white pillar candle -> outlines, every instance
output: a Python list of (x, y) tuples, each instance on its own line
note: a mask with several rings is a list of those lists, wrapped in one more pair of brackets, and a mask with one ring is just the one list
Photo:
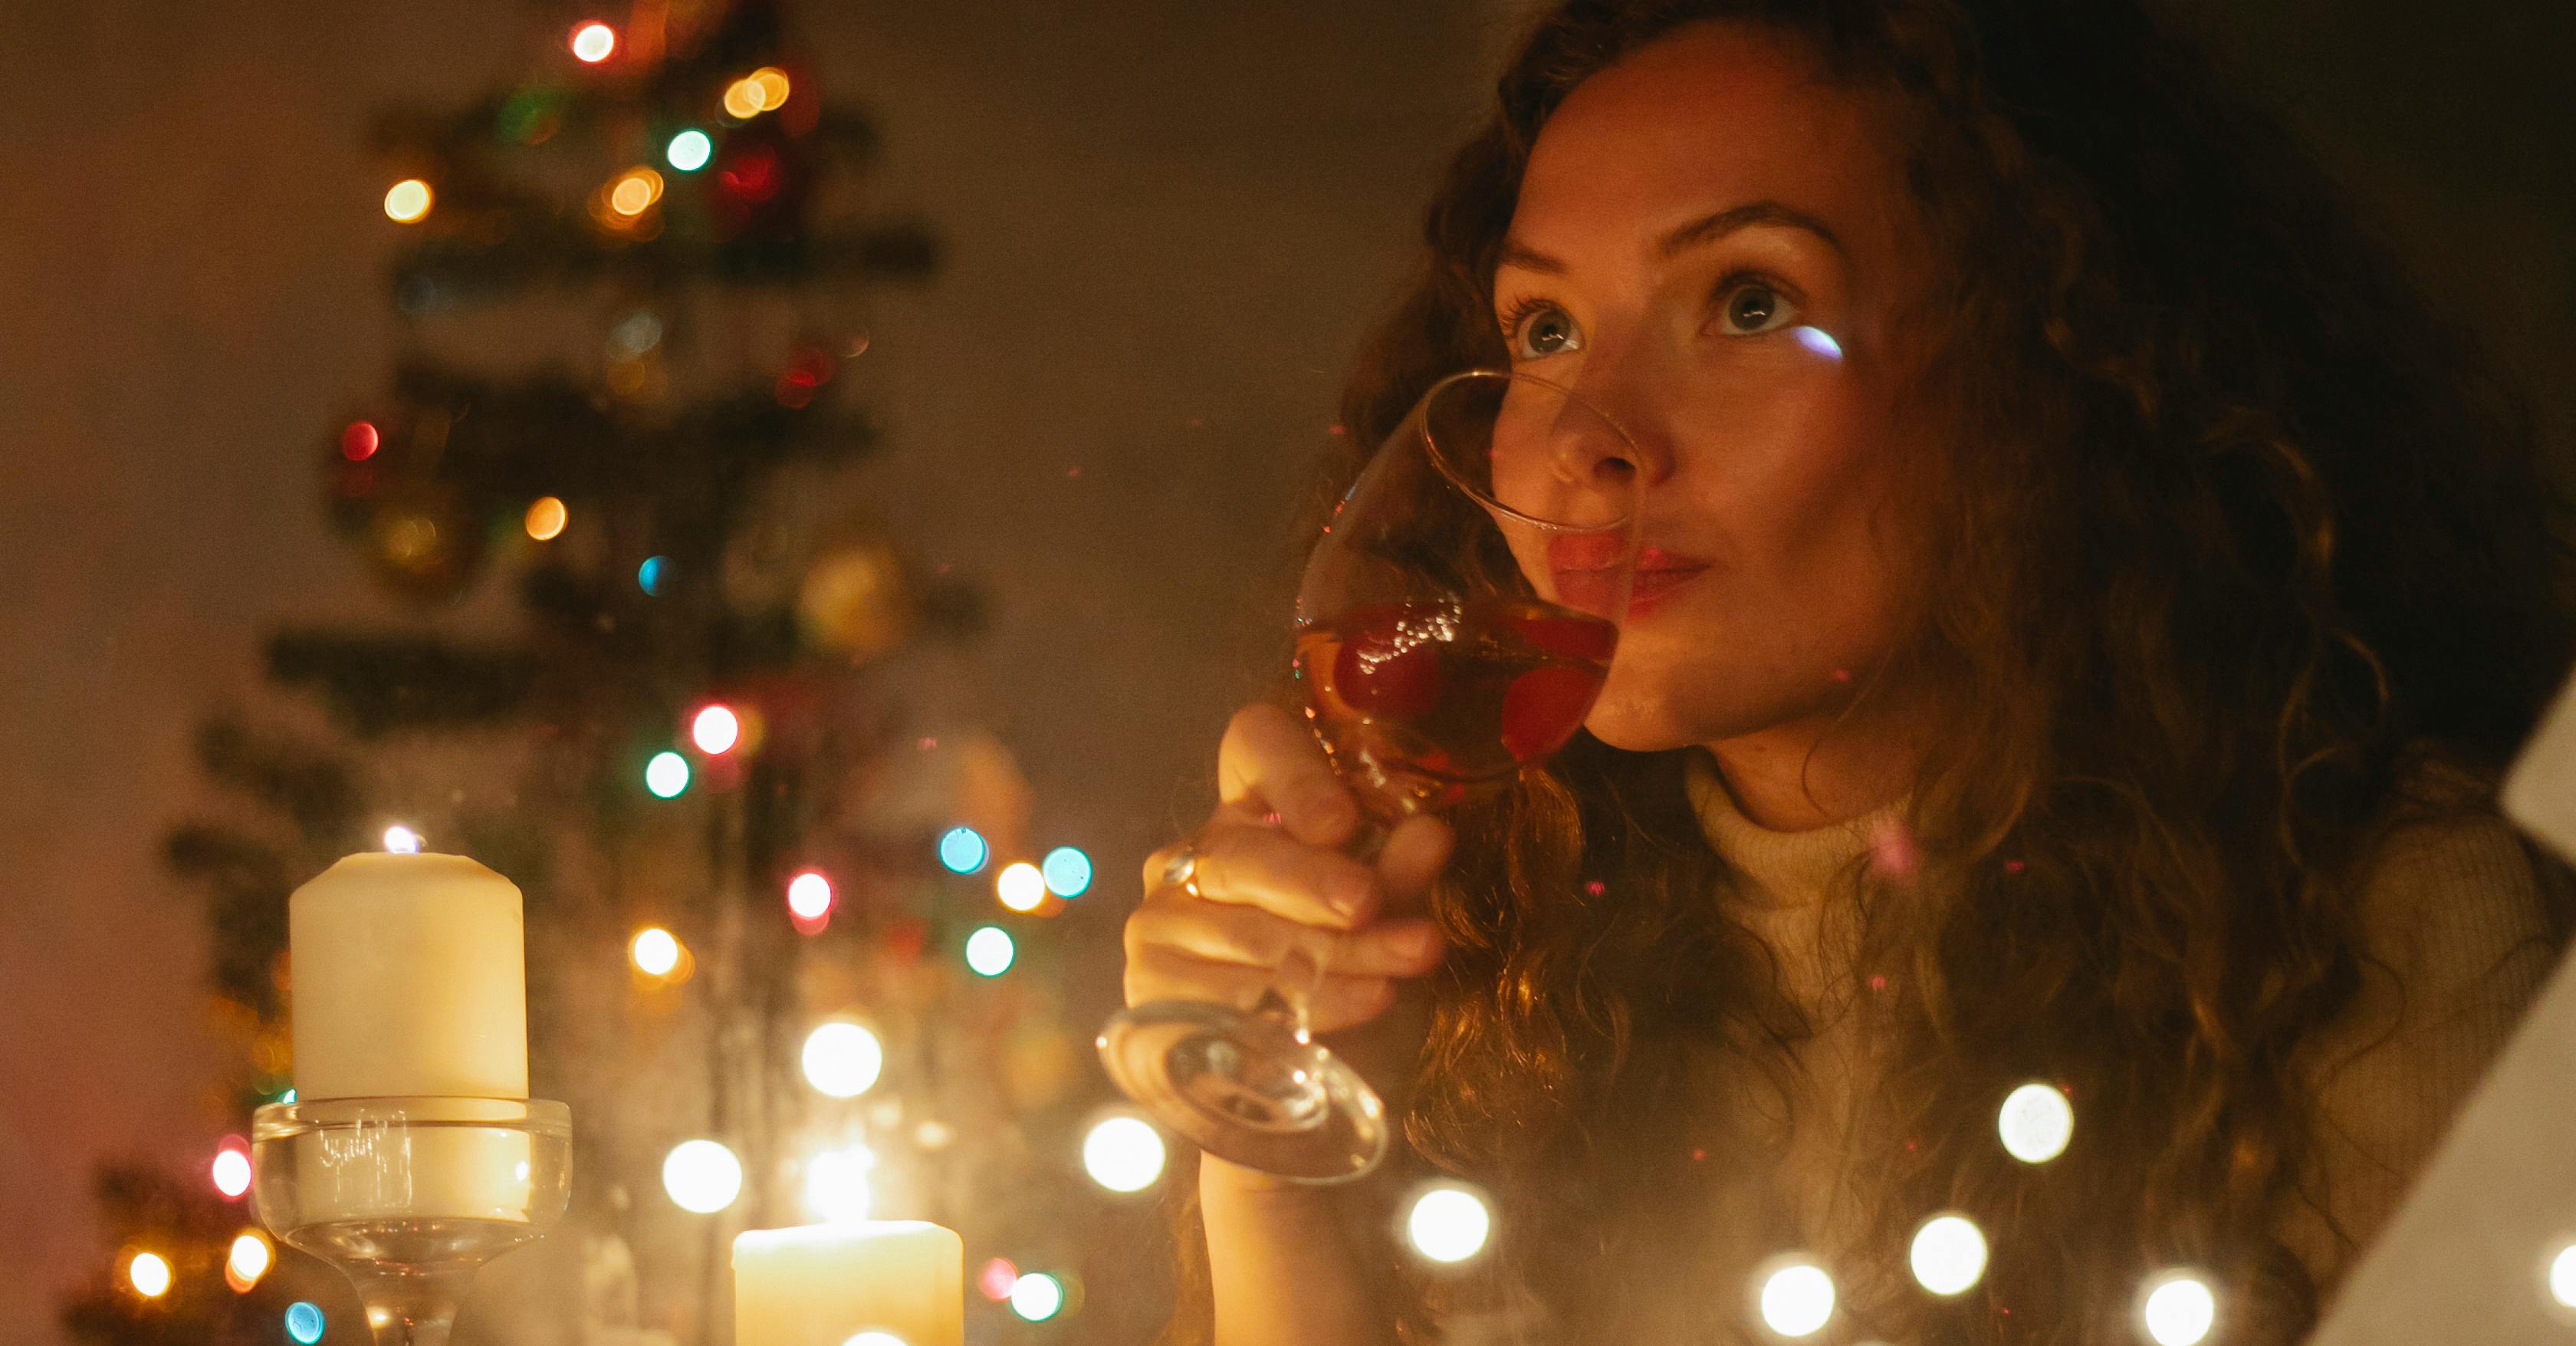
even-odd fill
[(842, 1346), (853, 1336), (866, 1331), (887, 1332), (908, 1346), (961, 1346), (963, 1338), (963, 1246), (959, 1234), (928, 1222), (883, 1220), (744, 1232), (735, 1240), (736, 1346)]
[(422, 1095), (522, 1099), (528, 1097), (522, 903), (520, 891), (504, 877), (465, 857), (435, 854), (370, 853), (347, 856), (291, 895), (290, 964), (293, 1075), (299, 1099)]

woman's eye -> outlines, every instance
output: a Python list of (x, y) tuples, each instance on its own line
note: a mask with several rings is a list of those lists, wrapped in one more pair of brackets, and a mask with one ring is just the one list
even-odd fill
[(1552, 304), (1540, 303), (1531, 306), (1514, 318), (1508, 338), (1517, 359), (1539, 359), (1580, 349), (1582, 342), (1580, 330), (1564, 310)]
[(1746, 281), (1724, 292), (1718, 321), (1728, 335), (1752, 335), (1778, 328), (1794, 320), (1797, 312), (1795, 305), (1774, 286), (1760, 281)]

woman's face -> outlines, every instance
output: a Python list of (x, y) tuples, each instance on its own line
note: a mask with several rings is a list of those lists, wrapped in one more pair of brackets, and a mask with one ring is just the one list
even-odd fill
[(1546, 124), (1533, 150), (1495, 282), (1497, 312), (1515, 368), (1572, 388), (1629, 432), (1644, 476), (1643, 545), (1635, 591), (1607, 687), (1586, 724), (1605, 743), (1640, 751), (1713, 743), (1835, 713), (1907, 633), (1924, 569), (1917, 514), (1937, 436), (1898, 403), (1912, 353), (1894, 323), (1929, 262), (1904, 203), (1900, 164), (1870, 104), (1816, 81), (1802, 52), (1754, 28), (1711, 23), (1683, 29), (1581, 83)]

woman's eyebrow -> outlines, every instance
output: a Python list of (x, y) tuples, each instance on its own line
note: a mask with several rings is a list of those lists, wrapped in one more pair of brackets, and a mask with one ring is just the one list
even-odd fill
[[(1669, 261), (1690, 249), (1710, 243), (1751, 225), (1764, 224), (1801, 229), (1811, 233), (1847, 257), (1847, 251), (1830, 228), (1814, 216), (1772, 200), (1760, 200), (1723, 209), (1668, 231), (1657, 243), (1658, 259)], [(1505, 239), (1497, 264), (1555, 276), (1566, 275), (1569, 269), (1565, 262), (1514, 239)]]

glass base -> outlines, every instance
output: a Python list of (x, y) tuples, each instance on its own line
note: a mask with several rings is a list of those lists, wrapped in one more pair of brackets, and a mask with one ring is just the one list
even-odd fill
[(1357, 1179), (1375, 1168), (1385, 1156), (1390, 1132), (1383, 1103), (1370, 1086), (1327, 1049), (1300, 1038), (1282, 1018), (1200, 1002), (1169, 1000), (1143, 1004), (1111, 1018), (1097, 1042), (1105, 1067), (1118, 1087), (1156, 1118), (1208, 1153), (1244, 1167), (1303, 1182), (1328, 1183)]

